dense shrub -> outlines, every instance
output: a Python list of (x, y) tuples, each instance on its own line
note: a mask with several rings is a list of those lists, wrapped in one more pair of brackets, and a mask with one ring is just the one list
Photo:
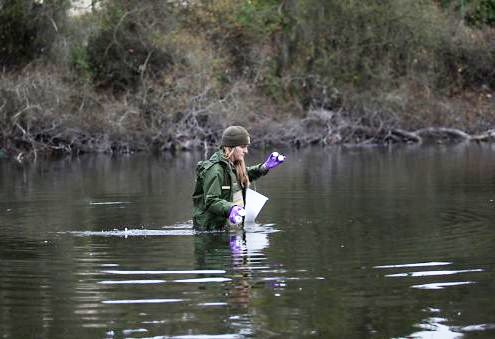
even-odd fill
[(485, 25), (495, 26), (495, 2), (492, 0), (437, 0), (442, 7), (450, 10), (456, 13), (469, 24), (476, 27), (481, 27)]
[(367, 112), (392, 110), (398, 113), (401, 105), (388, 105), (387, 93), (393, 92), (400, 88), (422, 88), (427, 92), (441, 94), (451, 93), (454, 88), (473, 88), (494, 83), (495, 53), (493, 42), (493, 32), (484, 34), (464, 26), (430, 0), (411, 1), (405, 0), (392, 0), (363, 2), (328, 0), (310, 0), (305, 2), (295, 1), (283, 1), (280, 8), (285, 18), (282, 30), (274, 35), (277, 51), (274, 66), (277, 71), (265, 72), (265, 88), (277, 78), (284, 89), (278, 92), (300, 102), (304, 107), (321, 106), (336, 109)]
[(145, 76), (154, 78), (166, 70), (173, 62), (171, 54), (159, 46), (159, 36), (165, 32), (164, 24), (171, 15), (168, 11), (168, 6), (161, 2), (145, 1), (139, 3), (114, 1), (110, 1), (104, 9), (100, 29), (89, 38), (87, 49), (89, 65), (93, 73), (96, 84), (101, 87), (110, 88), (117, 92), (128, 90), (135, 90)]
[(443, 76), (443, 82), (440, 86), (451, 90), (460, 91), (468, 88), (473, 89), (479, 88), (484, 89), (495, 89), (495, 30), (487, 30), (485, 31), (470, 31), (464, 32), (464, 36), (459, 37), (451, 41), (442, 48), (438, 50), (438, 57), (445, 67), (449, 74)]
[(239, 77), (256, 78), (263, 67), (277, 51), (271, 40), (276, 33), (281, 30), (284, 24), (284, 18), (280, 10), (281, 0), (264, 0), (242, 1), (221, 0), (209, 1), (205, 0), (192, 3), (183, 10), (183, 27), (205, 37), (225, 58), (225, 65), (228, 69), (229, 74), (224, 76), (225, 82), (234, 81)]
[(47, 54), (60, 31), (66, 17), (66, 12), (70, 4), (70, 0), (47, 0), (43, 1), (21, 0), (5, 0), (0, 3), (0, 65), (6, 67), (21, 66), (31, 61), (40, 56)]

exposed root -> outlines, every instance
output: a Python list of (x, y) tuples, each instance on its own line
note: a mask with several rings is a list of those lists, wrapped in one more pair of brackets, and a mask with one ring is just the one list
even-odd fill
[(396, 129), (390, 130), (390, 139), (384, 140), (390, 142), (408, 142), (423, 143), (427, 141), (435, 142), (444, 141), (474, 141), (478, 142), (485, 141), (483, 142), (495, 141), (495, 130), (490, 130), (478, 135), (471, 135), (461, 130), (452, 128), (440, 127), (430, 127), (428, 128), (423, 128), (413, 132)]
[[(353, 144), (358, 145), (381, 144), (412, 143), (434, 143), (477, 142), (495, 142), (495, 128), (482, 133), (472, 135), (460, 129), (444, 127), (429, 127), (411, 131), (398, 128), (393, 128), (386, 126), (393, 123), (384, 123), (375, 118), (371, 126), (364, 124), (362, 119), (353, 118), (341, 112), (335, 112), (323, 110), (309, 112), (307, 117), (301, 120), (287, 122), (271, 129), (264, 135), (257, 135), (266, 144), (288, 144), (299, 146), (314, 144), (328, 145), (333, 144)], [(274, 135), (278, 136), (274, 141), (269, 137)]]
[(495, 141), (495, 129), (491, 129), (481, 134), (478, 134), (471, 137), (472, 142), (473, 141), (482, 142), (491, 142)]

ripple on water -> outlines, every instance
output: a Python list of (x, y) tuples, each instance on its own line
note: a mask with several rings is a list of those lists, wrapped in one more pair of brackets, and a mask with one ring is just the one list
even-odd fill
[(162, 275), (173, 274), (171, 275), (180, 274), (223, 274), (227, 272), (224, 270), (104, 270), (103, 273), (113, 274), (120, 275)]
[(446, 325), (443, 323), (447, 322), (447, 319), (439, 317), (431, 317), (426, 319), (425, 319), (420, 323), (415, 325), (415, 327), (421, 329), (422, 331), (415, 332), (407, 336), (409, 338), (434, 338), (451, 339), (463, 337), (461, 333), (455, 332), (453, 328)]
[(132, 237), (172, 236), (183, 236), (194, 235), (195, 231), (192, 229), (128, 229), (126, 228), (122, 230), (117, 230), (117, 229), (109, 231), (79, 231), (63, 232), (59, 232), (59, 234), (70, 234), (75, 236), (86, 237), (121, 237), (125, 238)]
[(488, 323), (484, 324), (479, 324), (460, 326), (456, 326), (448, 325), (449, 319), (439, 316), (442, 312), (442, 309), (432, 308), (430, 307), (422, 311), (430, 314), (420, 322), (415, 324), (414, 327), (421, 329), (407, 336), (409, 338), (462, 338), (464, 333), (483, 332), (491, 331), (495, 330), (495, 324)]
[(479, 272), (483, 272), (483, 270), (481, 269), (470, 269), (466, 270), (446, 270), (426, 271), (406, 272), (400, 273), (384, 275), (387, 277), (417, 277), (438, 276), (451, 275), (464, 273)]
[(474, 325), (470, 325), (461, 327), (457, 327), (457, 330), (461, 332), (477, 332), (486, 331), (495, 330), (495, 324), (478, 324)]
[[(487, 210), (481, 208), (476, 210), (470, 209), (461, 209), (458, 208), (454, 209), (447, 209), (439, 213), (444, 224), (454, 226), (461, 225), (463, 230), (466, 224), (485, 224), (491, 218), (487, 213)], [(489, 208), (488, 212), (493, 212)]]
[(177, 303), (182, 302), (185, 300), (183, 299), (125, 299), (121, 300), (105, 300), (101, 302), (104, 304), (156, 304), (173, 303)]
[(471, 281), (462, 281), (458, 282), (454, 282), (436, 283), (423, 284), (417, 285), (413, 285), (411, 286), (412, 288), (429, 290), (434, 290), (443, 289), (447, 287), (454, 286), (459, 286), (464, 285), (475, 284), (475, 282)]
[[(163, 226), (159, 229), (136, 228), (122, 227), (122, 229), (118, 229), (95, 231), (79, 231), (57, 232), (59, 234), (67, 234), (82, 237), (141, 237), (164, 236), (189, 236), (197, 234), (206, 233), (193, 230), (192, 220), (189, 222)], [(262, 225), (258, 224), (249, 224), (245, 226), (244, 231), (247, 237), (251, 243), (259, 242), (261, 238), (266, 237), (267, 234), (277, 232), (280, 230), (275, 229), (273, 224)], [(262, 244), (258, 246), (266, 247), (266, 244)], [(105, 205), (109, 203), (101, 203)]]
[[(418, 271), (405, 272), (386, 274), (383, 276), (390, 278), (418, 278), (431, 277), (448, 276), (460, 274), (485, 272), (483, 271), (485, 270), (477, 268), (478, 269), (448, 270), (440, 270)], [(468, 285), (476, 284), (476, 281), (469, 280), (467, 281), (432, 282), (421, 284), (414, 284), (410, 286), (412, 288), (426, 290), (440, 290), (449, 287)], [(383, 269), (387, 270), (401, 268), (431, 267), (440, 266), (452, 265), (452, 262), (426, 262), (422, 263), (412, 263), (388, 265), (373, 266), (376, 269)]]
[(110, 285), (129, 284), (159, 284), (164, 283), (167, 281), (165, 280), (105, 280), (103, 281), (99, 281), (98, 284)]
[(379, 268), (383, 269), (390, 268), (401, 268), (416, 267), (435, 266), (439, 266), (450, 265), (453, 263), (451, 262), (425, 262), (421, 263), (418, 263), (402, 264), (388, 265), (374, 266), (374, 268)]

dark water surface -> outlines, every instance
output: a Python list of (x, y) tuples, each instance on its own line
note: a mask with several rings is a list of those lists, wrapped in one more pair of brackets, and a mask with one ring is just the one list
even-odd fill
[[(87, 157), (25, 165), (0, 160), (0, 338), (244, 338), (296, 338), (313, 337), (336, 338), (495, 338), (495, 147), (488, 145), (454, 146), (379, 148), (319, 148), (288, 152), (288, 162), (256, 183), (256, 189), (270, 198), (259, 218), (259, 225), (249, 225), (243, 233), (193, 234), (190, 220), (194, 165), (203, 154), (187, 154), (176, 156)], [(248, 162), (253, 163), (264, 159), (264, 153), (250, 152)]]

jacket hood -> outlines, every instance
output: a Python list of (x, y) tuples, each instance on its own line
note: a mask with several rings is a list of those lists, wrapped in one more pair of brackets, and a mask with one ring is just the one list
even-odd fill
[(229, 162), (227, 158), (224, 156), (223, 151), (224, 150), (220, 149), (214, 153), (210, 158), (209, 160), (216, 163), (218, 162), (222, 162), (227, 165), (228, 165)]

